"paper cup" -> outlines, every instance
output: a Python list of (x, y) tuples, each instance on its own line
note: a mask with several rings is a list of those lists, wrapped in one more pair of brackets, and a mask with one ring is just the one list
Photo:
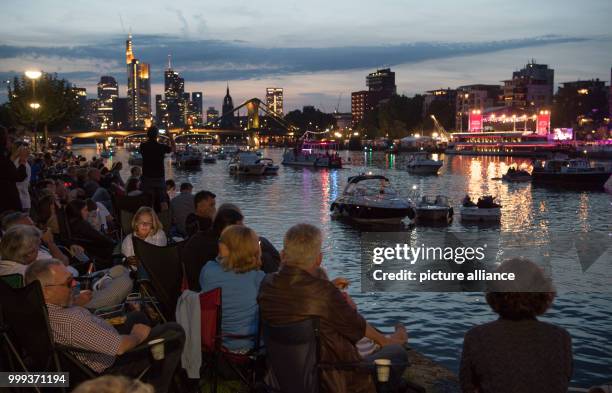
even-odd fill
[(375, 359), (374, 362), (376, 366), (377, 376), (378, 381), (381, 382), (387, 382), (389, 379), (390, 374), (391, 360), (387, 359)]
[(156, 360), (160, 360), (164, 359), (165, 355), (164, 351), (165, 349), (164, 341), (166, 341), (162, 338), (152, 340), (148, 342), (151, 353), (155, 361)]

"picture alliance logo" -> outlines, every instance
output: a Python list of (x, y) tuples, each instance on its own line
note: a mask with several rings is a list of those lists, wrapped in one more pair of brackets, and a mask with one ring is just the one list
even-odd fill
[(374, 247), (372, 250), (372, 264), (379, 265), (389, 261), (401, 261), (406, 262), (412, 265), (420, 261), (434, 261), (453, 262), (460, 265), (466, 262), (482, 262), (486, 257), (485, 252), (487, 248), (487, 244), (477, 247), (429, 247), (424, 245), (413, 247), (408, 244), (402, 244), (398, 243), (393, 247)]

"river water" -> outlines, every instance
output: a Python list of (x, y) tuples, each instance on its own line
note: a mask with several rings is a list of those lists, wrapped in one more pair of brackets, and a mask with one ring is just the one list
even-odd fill
[[(533, 187), (529, 184), (508, 184), (491, 178), (501, 177), (511, 163), (529, 167), (530, 160), (502, 157), (442, 156), (444, 164), (439, 177), (409, 175), (404, 169), (406, 156), (378, 153), (342, 152), (344, 160), (351, 160), (350, 167), (338, 170), (282, 167), (277, 176), (254, 178), (241, 178), (228, 175), (227, 161), (203, 165), (201, 171), (191, 172), (178, 171), (168, 163), (166, 167), (167, 178), (173, 178), (177, 184), (188, 181), (194, 184), (194, 191), (205, 189), (217, 194), (217, 203), (230, 202), (239, 205), (245, 216), (245, 224), (267, 238), (280, 250), (285, 231), (294, 224), (302, 222), (314, 223), (320, 227), (325, 235), (324, 262), (330, 277), (343, 276), (351, 281), (349, 292), (368, 321), (382, 329), (390, 329), (397, 321), (406, 324), (410, 344), (452, 370), (458, 371), (463, 335), (471, 327), (497, 318), (484, 301), (482, 293), (360, 293), (360, 229), (343, 222), (331, 219), (329, 212), (330, 203), (340, 194), (349, 176), (369, 171), (386, 175), (401, 194), (423, 193), (429, 195), (445, 194), (455, 202), (455, 211), (466, 192), (474, 197), (488, 193), (498, 196), (503, 206), (501, 224), (492, 228), (476, 228), (463, 226), (457, 219), (449, 226), (451, 230), (460, 232), (477, 230), (540, 234), (594, 231), (612, 233), (612, 196), (601, 192), (558, 191)], [(541, 319), (561, 326), (569, 331), (573, 339), (574, 367), (573, 385), (584, 387), (612, 381), (612, 290), (598, 293), (560, 293), (551, 308)], [(263, 154), (280, 164), (282, 149), (264, 149)], [(120, 148), (113, 160), (127, 162), (127, 152)], [(92, 148), (78, 152), (90, 156), (95, 153)], [(129, 176), (126, 164), (123, 177)], [(424, 230), (418, 226), (413, 231)], [(612, 274), (609, 269), (603, 274)]]

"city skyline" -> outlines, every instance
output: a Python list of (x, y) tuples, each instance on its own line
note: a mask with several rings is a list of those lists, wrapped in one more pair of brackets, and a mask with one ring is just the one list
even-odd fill
[[(163, 92), (163, 72), (168, 54), (173, 56), (174, 67), (185, 79), (185, 91), (203, 91), (205, 106), (220, 108), (228, 81), (236, 104), (255, 96), (264, 99), (267, 86), (284, 87), (285, 113), (309, 104), (329, 112), (334, 110), (340, 96), (340, 111), (350, 110), (350, 93), (363, 86), (365, 74), (389, 65), (397, 72), (397, 93), (411, 95), (433, 89), (451, 87), (474, 83), (500, 83), (532, 58), (556, 69), (555, 85), (572, 80), (598, 78), (609, 82), (609, 69), (612, 64), (612, 36), (608, 35), (604, 25), (612, 5), (604, 1), (588, 1), (581, 15), (574, 15), (575, 4), (567, 1), (555, 2), (553, 7), (543, 4), (487, 2), (488, 20), (478, 19), (484, 3), (472, 1), (463, 7), (471, 8), (478, 23), (458, 22), (463, 11), (454, 18), (444, 18), (457, 6), (441, 3), (420, 7), (417, 12), (404, 16), (411, 26), (407, 31), (390, 12), (402, 7), (396, 2), (381, 2), (376, 10), (389, 19), (384, 25), (380, 15), (364, 20), (360, 6), (340, 8), (341, 0), (320, 12), (323, 20), (342, 9), (346, 11), (327, 30), (334, 39), (321, 40), (321, 32), (315, 29), (311, 34), (295, 34), (305, 26), (317, 26), (320, 22), (309, 13), (305, 12), (302, 27), (291, 27), (283, 20), (275, 30), (279, 32), (262, 41), (257, 25), (302, 5), (287, 5), (264, 12), (263, 20), (252, 25), (252, 34), (241, 37), (242, 28), (229, 33), (214, 16), (224, 7), (215, 7), (203, 18), (196, 3), (180, 2), (173, 9), (151, 2), (150, 9), (159, 11), (157, 17), (124, 4), (108, 2), (102, 11), (96, 4), (88, 11), (82, 10), (83, 5), (70, 5), (71, 14), (78, 16), (69, 26), (58, 24), (57, 9), (43, 4), (33, 9), (38, 2), (31, 1), (20, 7), (9, 7), (0, 30), (3, 38), (0, 47), (0, 78), (5, 79), (31, 67), (54, 73), (87, 90), (90, 97), (95, 95), (96, 85), (102, 75), (114, 76), (119, 83), (119, 95), (125, 97), (123, 46), (130, 26), (139, 60), (151, 64), (151, 98)], [(365, 37), (361, 27), (377, 23), (380, 28)], [(226, 10), (226, 20), (234, 24), (237, 11)], [(448, 27), (431, 21), (437, 11)], [(6, 101), (6, 89), (1, 89), (0, 102)], [(497, 28), (491, 29), (491, 20), (497, 17)], [(16, 29), (15, 23), (27, 25), (27, 29)], [(98, 11), (101, 17), (92, 20), (92, 13)], [(462, 26), (453, 35), (447, 30)], [(555, 19), (555, 23), (543, 22), (543, 18)], [(562, 23), (572, 16), (575, 23)], [(418, 29), (428, 22), (432, 28)], [(157, 23), (162, 16), (168, 24)], [(46, 9), (46, 20), (39, 19)], [(520, 21), (513, 12), (522, 14)]]

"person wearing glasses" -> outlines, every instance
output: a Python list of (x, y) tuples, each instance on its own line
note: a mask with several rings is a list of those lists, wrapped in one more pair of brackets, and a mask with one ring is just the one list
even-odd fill
[(54, 341), (59, 344), (86, 351), (70, 351), (77, 359), (97, 373), (121, 374), (136, 377), (150, 365), (150, 354), (146, 350), (137, 355), (121, 356), (143, 343), (158, 338), (165, 338), (165, 355), (159, 370), (147, 373), (149, 382), (154, 386), (156, 392), (163, 393), (168, 391), (174, 374), (180, 361), (185, 338), (183, 329), (177, 323), (166, 323), (151, 327), (146, 323), (136, 323), (139, 319), (128, 316), (121, 332), (108, 322), (84, 308), (74, 304), (72, 295), (74, 284), (73, 276), (59, 260), (37, 260), (27, 267), (25, 275), (26, 285), (38, 280), (42, 288)]
[(136, 237), (150, 244), (163, 247), (167, 245), (167, 238), (162, 225), (155, 211), (150, 207), (143, 206), (138, 209), (132, 220), (132, 232), (125, 237), (122, 243), (121, 250), (122, 254), (127, 258), (130, 266), (138, 267), (138, 262), (135, 255), (132, 237)]

